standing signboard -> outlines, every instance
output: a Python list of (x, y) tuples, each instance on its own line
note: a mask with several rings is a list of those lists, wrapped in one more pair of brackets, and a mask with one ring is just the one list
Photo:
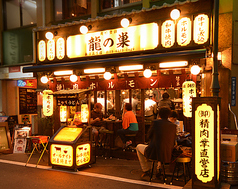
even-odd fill
[(219, 117), (220, 111), (220, 103), (221, 99), (218, 97), (196, 97), (192, 99), (192, 123), (193, 127), (192, 131), (193, 145), (193, 169), (192, 184), (192, 188), (197, 189), (203, 188), (204, 189), (218, 188), (219, 184), (220, 160), (220, 115)]
[(8, 129), (8, 123), (6, 122), (0, 122), (0, 153), (12, 153), (12, 151), (13, 151), (10, 137), (10, 133)]

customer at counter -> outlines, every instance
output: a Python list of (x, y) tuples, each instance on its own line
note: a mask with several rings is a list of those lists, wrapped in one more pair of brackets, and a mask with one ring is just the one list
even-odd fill
[(165, 92), (164, 92), (162, 96), (162, 98), (159, 102), (158, 107), (158, 109), (162, 107), (167, 107), (171, 109), (171, 110), (175, 110), (175, 106), (174, 103), (170, 98), (170, 97), (169, 93)]
[(149, 98), (149, 95), (146, 95), (145, 102), (145, 120), (148, 121), (152, 121), (156, 118), (157, 112), (157, 103), (153, 100)]
[(132, 140), (126, 141), (126, 134), (132, 134), (136, 133), (139, 129), (138, 128), (138, 123), (135, 115), (132, 110), (132, 105), (130, 103), (126, 103), (124, 106), (122, 117), (122, 126), (123, 128), (118, 130), (117, 133), (118, 135), (121, 139), (124, 145), (124, 147), (126, 147), (132, 144)]
[[(170, 144), (167, 139), (171, 137), (173, 137), (175, 143), (176, 133), (176, 125), (170, 122), (168, 119), (171, 113), (170, 109), (166, 107), (161, 107), (158, 112), (159, 116), (159, 120), (154, 120), (152, 125), (147, 135), (149, 140), (150, 140), (149, 145), (142, 144), (138, 144), (136, 148), (137, 153), (138, 157), (143, 173), (140, 178), (143, 180), (150, 176), (150, 171), (151, 165), (148, 160), (149, 159), (155, 159), (159, 160), (163, 157), (164, 160), (165, 158), (166, 163), (171, 161), (171, 157), (170, 157), (168, 152), (171, 150), (172, 153), (172, 149), (169, 148), (174, 144)], [(162, 129), (163, 133), (160, 132)], [(162, 143), (160, 142), (163, 141)]]
[[(105, 123), (103, 121), (105, 120), (105, 116), (102, 111), (103, 106), (102, 105), (101, 103), (96, 103), (94, 106), (94, 108), (91, 113), (90, 123), (92, 126), (92, 134), (93, 134), (96, 145), (97, 146), (98, 146), (99, 140), (99, 135), (100, 131), (107, 129), (105, 127)], [(100, 137), (100, 142), (102, 142), (104, 137), (104, 136), (102, 133)], [(109, 119), (111, 117), (110, 115)]]

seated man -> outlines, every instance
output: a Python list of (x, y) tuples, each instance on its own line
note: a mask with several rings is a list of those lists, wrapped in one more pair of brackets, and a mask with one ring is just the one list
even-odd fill
[(175, 141), (176, 135), (176, 125), (170, 122), (168, 119), (170, 115), (171, 111), (168, 107), (163, 107), (159, 109), (158, 113), (160, 118), (158, 120), (154, 120), (152, 125), (148, 132), (149, 145), (142, 144), (138, 144), (136, 148), (137, 153), (140, 164), (142, 169), (144, 173), (140, 176), (143, 181), (145, 176), (150, 176), (150, 169), (151, 165), (148, 161), (148, 159), (162, 161), (165, 163), (167, 163), (171, 161), (171, 156)]
[[(92, 126), (92, 133), (94, 137), (95, 143), (96, 141), (96, 146), (98, 145), (99, 141), (98, 137), (101, 130), (105, 130), (104, 123), (103, 122), (105, 118), (105, 117), (102, 111), (102, 107), (103, 107), (101, 103), (96, 103), (94, 106), (94, 108), (91, 113), (90, 123)], [(100, 137), (101, 139), (102, 142), (103, 135)]]
[(180, 124), (178, 119), (178, 115), (177, 111), (173, 110), (172, 109), (171, 114), (169, 117), (169, 121), (170, 121), (175, 124), (177, 125), (177, 133), (181, 132), (180, 131)]
[(118, 135), (121, 139), (124, 145), (124, 147), (126, 147), (132, 144), (132, 141), (126, 141), (126, 134), (133, 134), (137, 132), (138, 130), (138, 122), (137, 122), (135, 114), (132, 111), (132, 105), (130, 103), (126, 103), (124, 106), (122, 117), (122, 124), (123, 128), (118, 130), (117, 133)]

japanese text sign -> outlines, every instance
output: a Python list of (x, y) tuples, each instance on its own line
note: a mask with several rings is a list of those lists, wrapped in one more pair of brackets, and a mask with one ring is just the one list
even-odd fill
[(46, 116), (51, 116), (53, 113), (53, 94), (52, 96), (53, 91), (49, 90), (44, 90), (43, 93), (43, 114)]
[(182, 86), (183, 105), (183, 112), (184, 116), (188, 117), (192, 117), (192, 97), (196, 97), (196, 86), (195, 82), (191, 81), (185, 81)]

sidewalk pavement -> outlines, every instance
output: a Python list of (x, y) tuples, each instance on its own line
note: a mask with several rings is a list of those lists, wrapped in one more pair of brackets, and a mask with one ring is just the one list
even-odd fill
[[(142, 173), (142, 171), (138, 160), (128, 160), (116, 158), (105, 158), (101, 156), (96, 158), (96, 163), (92, 164), (91, 168), (87, 167), (83, 168), (79, 168), (79, 171), (89, 172), (90, 173), (94, 173), (123, 178), (136, 180), (140, 181), (140, 176)], [(30, 153), (17, 154), (0, 154), (0, 160), (5, 160), (17, 162), (26, 163), (30, 154)], [(177, 186), (181, 188), (188, 189), (192, 188), (191, 180), (184, 186), (183, 176), (177, 180), (174, 179), (173, 184), (175, 186)], [(36, 164), (39, 158), (40, 154), (38, 153), (34, 153), (30, 160), (28, 164)], [(44, 166), (48, 166), (48, 159), (49, 154), (45, 153), (39, 164), (40, 165)], [(221, 189), (234, 189), (237, 187), (230, 187), (230, 185), (225, 183), (221, 183)], [(162, 177), (160, 181), (156, 179), (152, 180), (153, 183), (159, 183), (163, 184)], [(171, 176), (168, 176), (168, 180), (166, 182), (167, 186), (169, 186), (171, 178)], [(166, 170), (166, 174), (172, 175), (171, 171), (167, 170), (169, 169), (167, 166)], [(63, 169), (64, 171), (68, 171), (66, 170), (68, 169)], [(72, 170), (68, 170), (69, 172), (72, 172)]]

